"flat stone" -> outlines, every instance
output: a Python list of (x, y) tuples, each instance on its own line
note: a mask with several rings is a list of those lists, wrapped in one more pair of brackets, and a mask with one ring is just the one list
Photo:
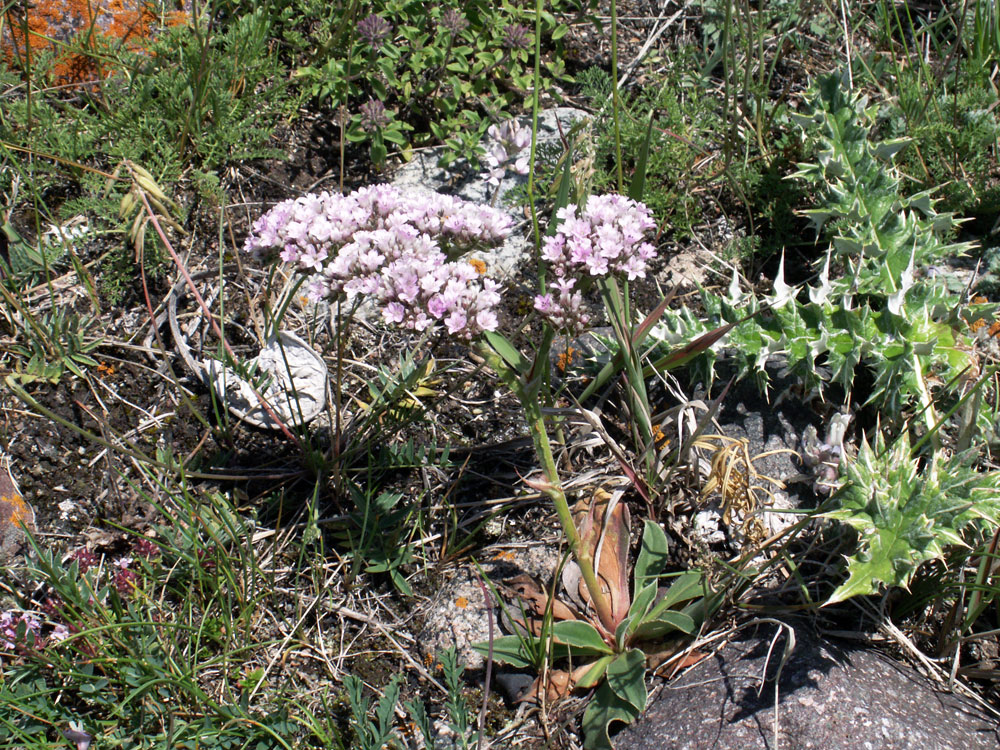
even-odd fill
[(894, 661), (872, 648), (816, 637), (804, 626), (795, 625), (795, 645), (786, 663), (781, 667), (783, 650), (789, 639), (786, 630), (768, 622), (707, 658), (677, 680), (661, 686), (651, 697), (645, 714), (615, 737), (616, 750), (803, 750), (810, 748), (833, 750), (995, 750), (998, 746), (997, 722), (972, 701), (957, 695), (942, 693), (909, 666)]

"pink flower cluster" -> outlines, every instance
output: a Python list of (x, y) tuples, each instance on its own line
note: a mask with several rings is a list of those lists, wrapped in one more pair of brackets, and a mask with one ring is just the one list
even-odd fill
[[(8, 610), (0, 613), (0, 647), (7, 651), (12, 651), (17, 648), (26, 646), (29, 631), (33, 636), (36, 646), (42, 643), (41, 623), (38, 619), (25, 612), (17, 610)], [(24, 625), (23, 637), (18, 636), (18, 627)]]
[(499, 186), (507, 171), (511, 170), (521, 175), (529, 174), (529, 153), (524, 152), (531, 142), (531, 130), (520, 126), (515, 118), (498, 125), (491, 125), (487, 131), (490, 141), (485, 159), (488, 170), (486, 175), (488, 183), (495, 187)]
[(457, 258), (470, 250), (499, 245), (511, 231), (510, 217), (495, 209), (437, 193), (401, 190), (389, 185), (375, 185), (344, 195), (333, 193), (314, 194), (279, 204), (256, 221), (244, 247), (258, 255), (270, 250), (279, 250), (282, 261), (296, 263), (301, 271), (316, 275), (309, 286), (310, 297), (316, 300), (344, 295), (350, 300), (360, 295), (376, 299), (387, 322), (420, 331), (442, 321), (452, 335), (467, 339), (497, 327), (495, 308), (500, 300), (496, 283), (480, 276), (473, 265)]
[(610, 194), (589, 197), (582, 213), (574, 206), (566, 206), (556, 213), (561, 223), (557, 233), (545, 239), (542, 255), (557, 277), (552, 285), (555, 291), (536, 296), (534, 305), (536, 310), (557, 329), (577, 333), (586, 326), (588, 319), (582, 308), (582, 295), (578, 281), (621, 274), (631, 280), (645, 277), (648, 263), (657, 254), (653, 245), (645, 241), (645, 235), (656, 226), (646, 205), (620, 195)]

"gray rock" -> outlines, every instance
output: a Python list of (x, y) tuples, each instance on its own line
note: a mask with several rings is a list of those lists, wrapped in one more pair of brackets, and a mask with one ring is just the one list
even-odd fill
[(998, 747), (997, 723), (970, 700), (939, 692), (912, 668), (889, 659), (873, 649), (818, 638), (796, 624), (796, 644), (784, 666), (779, 668), (787, 635), (783, 630), (771, 649), (776, 626), (769, 623), (704, 660), (677, 681), (662, 686), (652, 697), (644, 715), (614, 739), (617, 750), (797, 750), (816, 747), (825, 750), (977, 750)]
[[(414, 188), (451, 194), (466, 200), (482, 203), (496, 202), (502, 207), (505, 194), (519, 184), (525, 182), (527, 178), (510, 172), (499, 186), (499, 191), (487, 184), (484, 167), (461, 162), (444, 169), (437, 165), (443, 152), (443, 146), (417, 152), (412, 161), (399, 167), (393, 175), (391, 183), (398, 188)], [(502, 282), (513, 278), (521, 262), (526, 258), (529, 248), (528, 231), (514, 231), (501, 248), (475, 254), (487, 263), (491, 277)], [(538, 143), (557, 141), (561, 130), (566, 134), (574, 122), (586, 115), (580, 110), (564, 107), (539, 112)], [(521, 123), (530, 127), (530, 118), (522, 118)]]
[[(429, 658), (452, 646), (456, 647), (460, 661), (470, 670), (483, 668), (485, 661), (484, 657), (472, 649), (472, 644), (487, 641), (490, 636), (490, 618), (493, 617), (493, 634), (496, 639), (505, 634), (496, 616), (498, 612), (490, 592), (489, 603), (483, 593), (480, 576), (473, 565), (464, 565), (444, 572), (444, 579), (435, 596), (422, 606), (423, 627), (418, 636), (418, 645), (423, 655)], [(494, 552), (485, 550), (480, 559), (481, 568), (489, 582), (495, 584), (524, 573), (544, 582), (551, 578), (559, 562), (559, 551), (554, 547), (539, 544), (522, 549)]]
[[(760, 491), (756, 493), (758, 499), (768, 504), (760, 518), (768, 535), (775, 534), (801, 520), (801, 516), (776, 512), (780, 510), (815, 506), (814, 478), (805, 469), (799, 457), (802, 435), (810, 427), (816, 428), (820, 421), (815, 411), (802, 405), (801, 401), (791, 398), (776, 403), (778, 397), (797, 381), (782, 371), (783, 363), (777, 360), (766, 364), (770, 380), (769, 398), (763, 395), (750, 377), (735, 383), (723, 401), (717, 420), (726, 436), (747, 442), (747, 452), (757, 473), (783, 483), (784, 489), (761, 478), (754, 483), (771, 492), (773, 498)], [(709, 545), (722, 534), (728, 538), (738, 537), (740, 517), (734, 515), (734, 522), (727, 530), (722, 522), (717, 492), (713, 501), (704, 508), (696, 526), (698, 537)], [(703, 454), (706, 464), (712, 458), (707, 454)], [(721, 388), (715, 387), (713, 397), (717, 396)]]

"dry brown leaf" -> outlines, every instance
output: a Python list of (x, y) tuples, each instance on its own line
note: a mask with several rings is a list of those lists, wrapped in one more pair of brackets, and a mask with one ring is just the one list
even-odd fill
[[(571, 673), (561, 670), (548, 670), (547, 675), (547, 686), (545, 696), (546, 702), (554, 702), (566, 697), (575, 689), (577, 684), (591, 668), (592, 664), (588, 663), (578, 667)], [(518, 698), (518, 702), (537, 701), (542, 682), (541, 676), (533, 682), (524, 695)]]
[[(509, 580), (498, 588), (507, 596), (517, 602), (510, 613), (513, 624), (537, 637), (542, 634), (544, 619), (550, 605), (549, 593), (528, 575), (523, 574)], [(552, 617), (554, 621), (579, 619), (576, 611), (557, 598), (551, 600)], [(522, 615), (527, 615), (527, 623)]]
[[(593, 556), (597, 575), (603, 591), (609, 598), (615, 626), (627, 616), (630, 605), (629, 582), (629, 563), (628, 559), (630, 519), (627, 506), (620, 502), (613, 504), (611, 495), (602, 489), (597, 489), (590, 498), (579, 501), (574, 508), (582, 544)], [(581, 578), (580, 587), (580, 597), (589, 604), (592, 598)]]

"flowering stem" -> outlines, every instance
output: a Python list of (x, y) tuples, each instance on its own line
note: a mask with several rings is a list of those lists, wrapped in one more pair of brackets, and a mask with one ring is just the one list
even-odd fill
[(522, 402), (532, 434), (536, 452), (541, 462), (548, 481), (543, 490), (551, 499), (571, 551), (579, 567), (593, 604), (601, 623), (608, 632), (614, 633), (615, 625), (610, 604), (601, 587), (595, 572), (593, 555), (583, 544), (576, 527), (565, 493), (562, 489), (547, 433), (544, 417), (537, 401), (532, 404)]
[[(620, 287), (614, 276), (599, 280), (599, 287), (622, 353), (625, 373), (627, 382), (626, 395), (632, 415), (631, 423), (633, 431), (638, 431), (636, 443), (645, 446), (653, 445), (651, 413), (645, 382), (644, 371), (641, 354), (636, 351), (629, 307), (629, 289), (627, 280), (623, 282), (624, 290)], [(644, 454), (648, 480), (652, 479), (652, 473), (655, 463), (653, 451), (645, 450)]]
[(524, 375), (520, 375), (491, 347), (484, 345), (479, 346), (480, 352), (490, 366), (519, 398), (532, 436), (536, 454), (541, 464), (546, 480), (538, 486), (551, 500), (573, 556), (581, 570), (581, 574), (601, 623), (607, 632), (614, 633), (615, 625), (610, 604), (595, 573), (593, 554), (584, 545), (577, 530), (565, 493), (562, 488), (547, 431), (547, 427), (539, 398), (541, 376), (535, 372), (541, 362), (547, 362), (551, 345), (555, 334), (551, 326), (547, 328), (533, 365)]

